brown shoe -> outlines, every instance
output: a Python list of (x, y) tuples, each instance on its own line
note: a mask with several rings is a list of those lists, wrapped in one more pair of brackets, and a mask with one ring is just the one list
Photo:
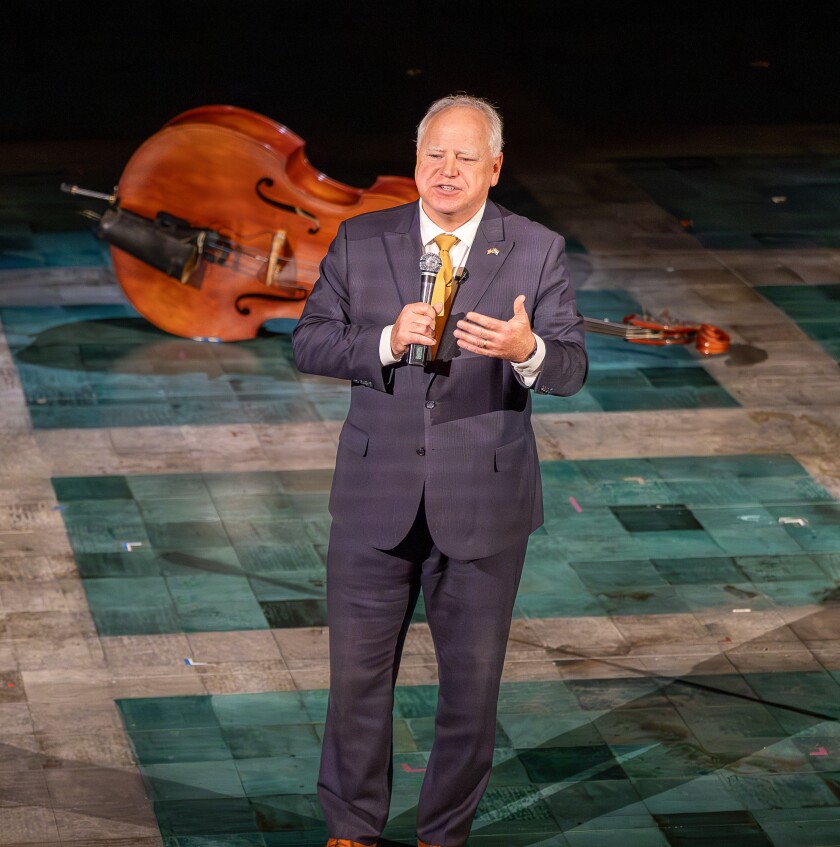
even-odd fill
[(418, 839), (418, 847), (440, 847), (440, 845), (432, 845)]
[(376, 842), (372, 845), (365, 845), (359, 842), (347, 839), (329, 838), (326, 844), (326, 847), (377, 847)]

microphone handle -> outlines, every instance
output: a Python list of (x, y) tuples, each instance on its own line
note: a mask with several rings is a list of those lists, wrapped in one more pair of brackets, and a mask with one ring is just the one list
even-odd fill
[[(409, 365), (424, 365), (427, 360), (429, 352), (429, 346), (418, 344), (411, 344), (409, 350), (407, 360)], [(430, 304), (431, 302), (436, 274), (421, 272), (421, 302)]]

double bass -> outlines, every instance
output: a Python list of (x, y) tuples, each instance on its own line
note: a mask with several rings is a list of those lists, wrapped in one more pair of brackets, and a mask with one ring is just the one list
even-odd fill
[(256, 337), (261, 325), (272, 318), (297, 318), (318, 275), (319, 264), (343, 219), (418, 199), (413, 179), (382, 175), (367, 189), (355, 188), (332, 179), (315, 169), (306, 157), (304, 140), (286, 127), (258, 113), (226, 104), (194, 108), (172, 119), (133, 153), (121, 174), (113, 196), (66, 185), (61, 188), (70, 193), (107, 199), (111, 205), (98, 220), (97, 235), (110, 243), (113, 268), (121, 288), (134, 308), (155, 326), (176, 336), (213, 341), (237, 341)]

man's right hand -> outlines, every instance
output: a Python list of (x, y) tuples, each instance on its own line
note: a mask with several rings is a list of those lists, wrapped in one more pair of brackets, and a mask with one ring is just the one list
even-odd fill
[(432, 347), (435, 343), (435, 317), (442, 312), (443, 304), (439, 303), (432, 305), (419, 302), (405, 305), (392, 327), (390, 343), (392, 354), (396, 360), (404, 355), (411, 344), (418, 344)]

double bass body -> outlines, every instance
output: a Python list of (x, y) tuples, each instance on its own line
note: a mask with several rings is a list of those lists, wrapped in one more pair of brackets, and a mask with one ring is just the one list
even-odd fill
[(403, 177), (379, 177), (368, 190), (349, 187), (318, 172), (306, 159), (304, 141), (287, 128), (259, 114), (231, 106), (205, 106), (178, 115), (137, 149), (122, 172), (117, 188), (119, 209), (141, 222), (157, 222), (154, 231), (195, 244), (195, 261), (172, 276), (112, 243), (111, 253), (116, 276), (130, 303), (153, 324), (170, 333), (183, 337), (233, 341), (255, 337), (261, 325), (270, 318), (297, 318), (317, 277), (319, 264), (342, 220), (354, 215), (409, 202), (417, 197), (414, 181)]

